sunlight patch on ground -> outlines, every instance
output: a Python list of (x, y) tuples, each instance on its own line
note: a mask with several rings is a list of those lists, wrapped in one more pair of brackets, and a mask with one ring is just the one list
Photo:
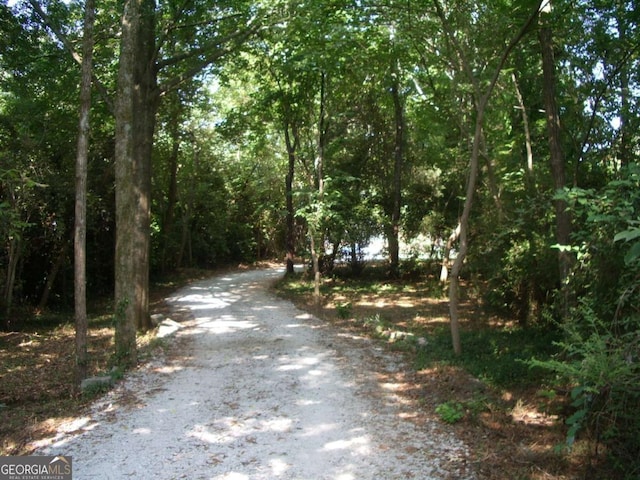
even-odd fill
[(511, 413), (512, 418), (514, 422), (521, 423), (529, 425), (533, 425), (550, 427), (556, 424), (558, 420), (558, 415), (549, 415), (539, 411), (535, 406), (524, 404), (522, 400), (518, 400)]
[(91, 425), (92, 419), (89, 417), (79, 417), (81, 418), (76, 418), (62, 424), (58, 429), (61, 432), (67, 433), (74, 432), (80, 430), (85, 430), (92, 429), (96, 424)]
[(180, 371), (184, 369), (182, 366), (174, 365), (166, 365), (158, 367), (157, 367), (153, 369), (154, 372), (166, 374), (171, 374)]
[(249, 480), (249, 478), (247, 475), (235, 472), (230, 472), (220, 476), (212, 477), (213, 479), (218, 480)]
[(239, 330), (255, 329), (255, 328), (259, 327), (259, 324), (246, 320), (239, 320), (232, 316), (224, 316), (217, 319), (207, 319), (201, 323), (198, 324), (198, 328), (214, 334), (221, 334), (232, 333)]
[(339, 427), (334, 423), (325, 423), (316, 425), (302, 433), (301, 436), (308, 437), (316, 435), (320, 435), (324, 433), (336, 430)]
[(177, 298), (177, 301), (187, 303), (198, 302), (202, 304), (190, 305), (190, 310), (218, 309), (224, 308), (230, 305), (230, 303), (219, 298), (206, 297), (201, 295), (187, 295), (189, 296)]
[(344, 439), (338, 440), (324, 444), (323, 451), (348, 450), (355, 452), (359, 454), (366, 455), (370, 453), (370, 444), (368, 438), (364, 436), (360, 436), (349, 439)]
[(272, 474), (277, 476), (280, 475), (284, 474), (289, 468), (289, 464), (288, 464), (281, 459), (277, 458), (269, 461), (269, 465), (272, 471)]

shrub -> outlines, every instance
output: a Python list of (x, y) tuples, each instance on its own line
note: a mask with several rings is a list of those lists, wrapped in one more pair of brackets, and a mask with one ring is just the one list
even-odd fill
[(596, 443), (608, 446), (613, 462), (630, 478), (636, 478), (640, 470), (640, 419), (637, 414), (640, 409), (640, 334), (638, 328), (638, 318), (621, 321), (607, 322), (598, 318), (584, 301), (575, 311), (573, 321), (566, 326), (566, 340), (558, 343), (563, 349), (563, 358), (544, 361), (534, 361), (530, 363), (555, 371), (564, 381), (573, 385), (571, 393), (573, 412), (566, 420), (568, 427), (566, 446), (571, 448), (581, 432)]
[(449, 401), (438, 405), (435, 410), (436, 412), (444, 422), (451, 424), (456, 423), (465, 417), (465, 410), (463, 405), (459, 402), (453, 401)]

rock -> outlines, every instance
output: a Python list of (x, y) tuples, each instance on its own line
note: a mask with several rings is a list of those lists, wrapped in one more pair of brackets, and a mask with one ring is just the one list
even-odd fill
[(161, 324), (164, 319), (165, 318), (163, 314), (157, 313), (159, 314), (154, 314), (150, 315), (150, 318), (152, 325), (157, 326)]
[(90, 377), (83, 380), (80, 387), (82, 392), (90, 391), (103, 390), (108, 389), (113, 386), (114, 382), (113, 378), (110, 376), (98, 376), (94, 377)]
[(171, 335), (183, 327), (181, 324), (169, 318), (166, 318), (160, 323), (156, 337), (162, 338)]

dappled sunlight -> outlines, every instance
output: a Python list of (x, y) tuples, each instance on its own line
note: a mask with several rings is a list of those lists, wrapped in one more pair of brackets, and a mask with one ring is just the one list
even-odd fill
[(163, 374), (167, 374), (168, 375), (178, 372), (184, 369), (184, 367), (180, 365), (161, 365), (163, 366), (156, 367), (152, 369), (152, 371)]
[[(367, 477), (362, 472), (388, 472), (398, 479), (404, 464), (397, 465), (394, 440), (415, 433), (411, 425), (398, 434), (396, 422), (401, 418), (413, 418), (415, 409), (402, 401), (400, 393), (409, 387), (398, 377), (395, 362), (391, 374), (383, 379), (376, 377), (376, 364), (366, 365), (371, 344), (350, 332), (336, 332), (325, 322), (269, 295), (264, 286), (249, 280), (259, 277), (237, 275), (220, 278), (194, 288), (185, 288), (173, 297), (173, 306), (190, 312), (176, 333), (176, 348), (171, 348), (168, 361), (159, 361), (133, 376), (113, 399), (105, 401), (92, 419), (76, 426), (77, 430), (49, 445), (77, 458), (92, 458), (91, 462), (78, 465), (80, 478), (89, 478), (92, 473), (111, 466), (112, 455), (97, 455), (95, 451), (120, 452), (120, 473), (129, 477), (151, 476), (174, 477), (180, 467), (188, 465), (186, 476), (213, 479), (255, 479), (322, 478), (328, 480), (354, 480)], [(140, 444), (154, 453), (154, 458), (136, 453)], [(354, 359), (365, 362), (352, 371), (350, 365)], [(394, 460), (384, 460), (384, 454), (391, 451)]]
[(325, 435), (326, 433), (334, 431), (338, 429), (339, 425), (335, 423), (320, 423), (322, 424), (313, 425), (303, 430), (300, 434), (301, 437), (307, 437), (319, 435)]
[(386, 296), (366, 296), (354, 304), (363, 307), (369, 307), (384, 308), (391, 305), (402, 308), (415, 308), (417, 304), (416, 299), (405, 296), (394, 297), (389, 298)]
[(336, 440), (325, 444), (323, 448), (324, 451), (343, 450), (347, 450), (360, 455), (367, 455), (371, 453), (370, 442), (367, 436), (352, 437), (354, 438)]
[(539, 410), (537, 406), (526, 404), (521, 400), (518, 400), (513, 408), (511, 412), (511, 416), (514, 422), (530, 425), (550, 427), (555, 426), (560, 418), (556, 415), (550, 415)]
[(238, 320), (231, 316), (224, 316), (219, 318), (209, 319), (198, 323), (198, 328), (202, 331), (206, 331), (206, 332), (219, 335), (219, 334), (232, 333), (240, 330), (253, 329), (259, 327), (259, 324), (248, 320)]

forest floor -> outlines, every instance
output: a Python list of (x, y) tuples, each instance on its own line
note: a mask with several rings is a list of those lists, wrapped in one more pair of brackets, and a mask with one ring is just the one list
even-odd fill
[[(585, 474), (589, 449), (577, 450), (571, 455), (559, 454), (556, 447), (563, 443), (565, 432), (561, 414), (566, 405), (566, 397), (541, 388), (497, 388), (479, 380), (463, 368), (444, 363), (412, 368), (420, 351), (420, 337), (413, 342), (399, 341), (400, 333), (415, 329), (429, 342), (429, 335), (447, 325), (447, 304), (445, 299), (424, 295), (424, 286), (414, 281), (411, 288), (389, 289), (379, 292), (364, 291), (344, 297), (344, 291), (325, 294), (324, 305), (318, 310), (309, 294), (280, 288), (281, 294), (294, 301), (298, 308), (313, 314), (337, 336), (325, 342), (329, 350), (350, 361), (353, 351), (359, 359), (349, 366), (355, 377), (361, 377), (362, 369), (371, 369), (379, 387), (356, 382), (358, 392), (366, 391), (370, 395), (381, 386), (390, 390), (394, 403), (412, 406), (401, 415), (411, 417), (412, 425), (424, 425), (430, 436), (438, 436), (440, 431), (451, 444), (439, 457), (448, 457), (451, 478), (462, 478), (462, 471), (474, 472), (479, 479), (506, 479), (556, 480), (603, 477)], [(0, 332), (0, 455), (28, 455), (60, 438), (61, 427), (69, 436), (83, 429), (77, 423), (95, 403), (96, 398), (111, 398), (76, 395), (70, 387), (73, 379), (73, 327), (68, 322), (51, 329), (36, 322), (16, 332)], [(169, 341), (149, 335), (140, 338), (142, 376), (147, 365), (152, 370), (169, 371), (192, 354), (183, 351), (192, 340)], [(112, 350), (112, 331), (109, 314), (94, 316), (91, 325), (92, 374), (109, 371), (109, 354)], [(152, 310), (185, 324), (193, 320), (193, 315), (165, 301), (179, 285), (196, 279), (203, 272), (189, 272), (180, 282), (157, 285), (153, 292)], [(424, 454), (421, 442), (432, 444), (412, 430), (403, 433), (404, 450), (396, 456), (405, 467)], [(464, 330), (479, 331), (494, 327), (493, 321), (478, 313), (476, 304), (470, 301), (463, 304)], [(146, 401), (119, 384), (119, 402), (136, 410)], [(209, 454), (209, 466), (228, 462), (229, 451)], [(241, 396), (234, 400), (225, 399), (227, 406), (234, 412), (247, 408)], [(344, 336), (366, 340), (355, 349), (342, 343)], [(261, 441), (259, 434), (244, 434), (245, 446), (252, 446)], [(146, 387), (148, 395), (162, 395), (164, 385)], [(392, 445), (377, 445), (386, 458)], [(204, 438), (210, 434), (201, 429), (193, 434)], [(245, 391), (264, 391), (258, 386), (247, 386)], [(387, 430), (388, 417), (377, 426)], [(362, 319), (388, 319), (377, 323)], [(449, 478), (436, 472), (432, 478)], [(358, 447), (352, 445), (352, 455), (356, 455)], [(271, 468), (290, 468), (283, 464)], [(284, 381), (301, 381), (291, 377)], [(428, 467), (419, 466), (425, 474)]]
[(564, 447), (567, 428), (564, 422), (570, 411), (569, 389), (548, 379), (540, 380), (521, 359), (546, 355), (554, 339), (548, 335), (533, 339), (542, 331), (534, 327), (522, 329), (516, 323), (492, 316), (483, 311), (480, 301), (473, 292), (463, 291), (460, 312), (464, 360), (457, 359), (451, 352), (448, 299), (436, 280), (422, 276), (381, 282), (369, 279), (360, 282), (335, 276), (324, 280), (322, 288), (322, 306), (318, 307), (313, 298), (310, 278), (294, 278), (280, 283), (281, 294), (292, 300), (297, 306), (334, 325), (375, 338), (390, 351), (402, 352), (410, 368), (394, 373), (391, 380), (403, 385), (401, 393), (409, 400), (418, 400), (424, 415), (431, 419), (448, 423), (471, 450), (472, 462), (479, 479), (492, 480), (545, 480), (612, 479), (617, 478), (603, 460), (602, 450), (594, 456), (595, 445), (587, 439), (578, 440), (570, 453)]

